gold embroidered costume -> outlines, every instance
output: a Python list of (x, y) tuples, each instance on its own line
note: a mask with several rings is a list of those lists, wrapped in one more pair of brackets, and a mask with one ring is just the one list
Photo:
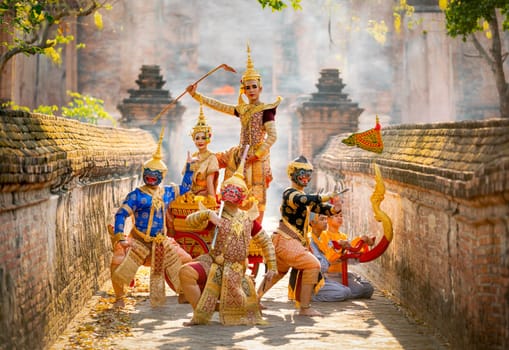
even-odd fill
[[(216, 154), (220, 168), (225, 168), (225, 179), (230, 178), (238, 168), (242, 153), (246, 145), (250, 146), (247, 157), (248, 160), (245, 165), (244, 179), (251, 193), (257, 200), (261, 218), (265, 209), (266, 201), (266, 190), (272, 180), (272, 176), (270, 164), (270, 149), (277, 139), (277, 134), (275, 124), (275, 118), (276, 110), (282, 99), (279, 96), (275, 102), (268, 104), (260, 102), (252, 103), (246, 103), (239, 95), (239, 104), (233, 105), (224, 103), (196, 92), (192, 97), (213, 109), (239, 118), (241, 125), (239, 144), (227, 151)], [(261, 76), (254, 68), (248, 46), (248, 53), (247, 68), (242, 77), (241, 86), (241, 94), (245, 92), (244, 83), (252, 80), (257, 81), (261, 89)]]

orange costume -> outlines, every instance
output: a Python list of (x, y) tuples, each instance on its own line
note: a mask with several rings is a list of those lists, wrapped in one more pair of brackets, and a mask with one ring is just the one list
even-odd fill
[[(343, 254), (343, 248), (336, 242), (343, 241), (347, 241), (348, 239), (347, 235), (341, 232), (337, 232), (323, 231), (318, 239), (314, 235), (313, 238), (321, 252), (323, 252), (330, 264), (328, 272), (334, 273), (338, 273), (342, 272), (342, 263), (340, 260)], [(361, 237), (355, 237), (350, 243), (351, 246), (355, 246), (361, 241)], [(363, 252), (369, 248), (364, 247), (360, 250)]]
[(199, 136), (205, 137), (205, 143), (203, 143), (203, 148), (192, 154), (192, 158), (191, 169), (193, 172), (191, 192), (196, 195), (204, 195), (202, 196), (213, 195), (209, 192), (208, 183), (208, 177), (213, 176), (212, 184), (214, 196), (217, 188), (219, 169), (219, 165), (215, 154), (207, 149), (207, 144), (210, 143), (210, 139), (212, 135), (211, 128), (208, 124), (204, 115), (202, 106), (200, 104), (200, 113), (196, 125), (193, 127), (191, 135), (194, 141)]

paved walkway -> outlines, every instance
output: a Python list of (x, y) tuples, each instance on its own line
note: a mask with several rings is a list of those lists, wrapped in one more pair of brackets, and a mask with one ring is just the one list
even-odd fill
[(432, 334), (428, 328), (407, 317), (403, 310), (376, 289), (372, 299), (325, 303), (313, 303), (314, 307), (323, 313), (324, 317), (306, 317), (298, 316), (293, 304), (287, 300), (287, 279), (280, 280), (264, 297), (263, 302), (269, 308), (263, 312), (268, 325), (250, 327), (244, 326), (221, 326), (216, 313), (210, 326), (183, 327), (183, 322), (191, 319), (191, 307), (187, 304), (177, 304), (177, 297), (171, 290), (167, 290), (167, 301), (165, 306), (153, 309), (150, 305), (145, 282), (148, 277), (148, 272), (140, 269), (138, 288), (128, 300), (128, 304), (124, 310), (112, 310), (111, 305), (111, 286), (107, 285), (89, 303), (51, 350), (74, 349), (239, 349), (290, 349), (294, 350), (315, 349), (412, 349), (420, 350), (435, 349), (448, 349), (448, 345)]

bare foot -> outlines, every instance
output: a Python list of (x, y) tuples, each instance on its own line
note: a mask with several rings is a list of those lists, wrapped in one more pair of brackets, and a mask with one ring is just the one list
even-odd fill
[(192, 326), (199, 325), (192, 320), (191, 321), (183, 322), (183, 326), (189, 327)]
[(186, 298), (184, 294), (179, 294), (178, 297), (178, 304), (189, 304), (189, 303)]
[(260, 302), (259, 303), (259, 309), (262, 310), (266, 310), (267, 308), (265, 305)]
[(123, 298), (119, 298), (118, 300), (117, 298), (113, 305), (114, 308), (123, 308), (125, 307), (125, 303)]
[(306, 316), (310, 317), (313, 316), (323, 316), (323, 314), (316, 310), (312, 308), (304, 308), (306, 309), (301, 308), (299, 314), (299, 316)]

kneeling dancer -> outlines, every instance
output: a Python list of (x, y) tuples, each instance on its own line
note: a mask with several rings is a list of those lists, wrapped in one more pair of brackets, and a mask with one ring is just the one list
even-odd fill
[(186, 223), (195, 227), (205, 227), (210, 219), (216, 226), (216, 230), (209, 253), (201, 255), (193, 261), (182, 266), (179, 273), (182, 289), (194, 312), (192, 320), (183, 324), (187, 326), (203, 324), (208, 324), (214, 312), (218, 309), (220, 321), (223, 325), (245, 325), (264, 324), (257, 296), (252, 278), (246, 275), (246, 271), (249, 243), (252, 238), (262, 249), (268, 271), (265, 277), (267, 281), (272, 280), (272, 276), (276, 274), (276, 266), (274, 248), (269, 237), (256, 220), (258, 213), (255, 202), (250, 210), (246, 211), (239, 209), (246, 197), (248, 190), (243, 178), (244, 160), (233, 176), (224, 181), (221, 187), (221, 196), (225, 207), (217, 214), (213, 211), (206, 209), (190, 214), (186, 219)]
[(311, 178), (313, 167), (305, 157), (301, 156), (288, 164), (287, 173), (291, 181), (291, 187), (287, 188), (283, 193), (282, 203), (280, 208), (281, 218), (279, 226), (272, 236), (272, 240), (275, 248), (278, 273), (271, 281), (263, 280), (258, 290), (259, 299), (292, 268), (292, 274), (290, 278), (290, 297), (296, 301), (297, 306), (300, 310), (300, 315), (307, 316), (321, 316), (322, 314), (309, 305), (314, 288), (323, 285), (323, 280), (320, 273), (320, 263), (309, 249), (309, 238), (307, 230), (309, 221), (309, 211), (328, 216), (341, 212), (341, 200), (336, 200), (334, 205), (327, 203), (330, 199), (337, 197), (335, 193), (322, 195), (318, 194), (306, 194), (304, 190)]
[[(113, 255), (111, 265), (111, 279), (116, 298), (115, 306), (124, 307), (125, 286), (134, 278), (139, 266), (150, 264), (150, 302), (153, 307), (162, 305), (165, 301), (165, 278), (176, 292), (180, 293), (180, 281), (178, 277), (178, 272), (182, 264), (192, 260), (191, 256), (172, 238), (166, 235), (166, 212), (169, 205), (176, 197), (190, 190), (192, 181), (192, 172), (189, 165), (190, 157), (188, 157), (188, 161), (181, 185), (160, 186), (168, 169), (162, 160), (161, 151), (162, 137), (164, 133), (163, 129), (156, 151), (151, 159), (144, 163), (142, 173), (144, 184), (129, 193), (115, 215), (115, 225), (109, 227), (113, 250)], [(129, 216), (133, 216), (134, 224), (128, 240), (124, 235), (125, 221)]]

